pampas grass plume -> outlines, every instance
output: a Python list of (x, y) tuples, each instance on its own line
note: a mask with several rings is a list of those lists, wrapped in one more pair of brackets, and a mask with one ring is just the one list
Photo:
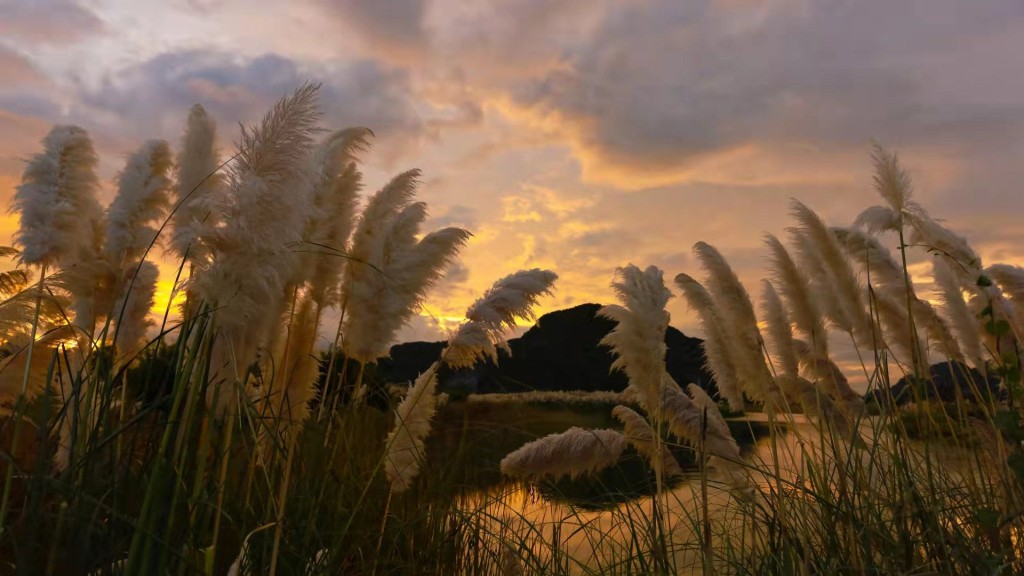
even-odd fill
[(553, 434), (526, 444), (503, 458), (500, 464), (502, 474), (525, 479), (549, 478), (554, 479), (564, 476), (575, 478), (581, 475), (595, 473), (616, 463), (621, 456), (626, 446), (626, 439), (621, 432), (613, 430), (589, 430), (573, 427), (563, 433)]
[(984, 369), (983, 350), (982, 342), (979, 332), (979, 322), (969, 309), (964, 297), (958, 277), (945, 258), (936, 257), (932, 258), (933, 277), (944, 312), (950, 321), (957, 340), (966, 358), (978, 369)]
[(306, 85), (290, 96), (279, 100), (258, 126), (243, 129), (237, 162), (232, 169), (229, 189), (232, 203), (225, 225), (210, 233), (215, 262), (196, 282), (196, 290), (205, 300), (218, 303), (217, 324), (234, 346), (236, 359), (244, 366), (253, 360), (257, 343), (266, 338), (265, 331), (274, 323), (267, 321), (266, 309), (278, 309), (284, 297), (285, 288), (297, 264), (297, 256), (291, 247), (298, 241), (309, 210), (309, 199), (293, 192), (307, 189), (305, 172), (318, 117), (316, 85)]
[(826, 271), (829, 294), (835, 304), (833, 310), (839, 313), (833, 317), (844, 330), (848, 321), (849, 330), (859, 345), (871, 348), (875, 345), (874, 329), (866, 311), (860, 283), (848, 260), (842, 252), (835, 236), (815, 212), (799, 201), (791, 200), (791, 212), (799, 225), (799, 234), (803, 237), (802, 254), (806, 260), (818, 261), (813, 265)]
[(385, 473), (391, 485), (392, 492), (399, 493), (408, 489), (419, 471), (420, 465), (425, 457), (424, 440), (430, 430), (430, 422), (436, 410), (436, 398), (435, 393), (439, 363), (435, 362), (418, 378), (396, 410), (396, 425), (387, 438), (388, 451), (385, 460)]
[(120, 352), (135, 351), (146, 339), (146, 332), (154, 323), (149, 316), (154, 303), (159, 272), (157, 266), (149, 261), (142, 261), (137, 270), (133, 267), (128, 270), (129, 275), (123, 282), (123, 291), (113, 318), (119, 322), (116, 331), (116, 345)]
[(470, 237), (469, 232), (458, 228), (447, 228), (429, 233), (419, 240), (414, 240), (425, 215), (425, 207), (420, 203), (412, 203), (420, 172), (413, 170), (397, 176), (370, 199), (353, 236), (350, 262), (345, 268), (343, 287), (345, 312), (345, 351), (348, 356), (365, 363), (386, 355), (396, 332), (418, 308), (426, 291), (436, 283)]
[(682, 290), (691, 310), (697, 311), (705, 337), (702, 344), (706, 365), (714, 377), (720, 396), (727, 401), (731, 409), (741, 412), (744, 408), (743, 398), (730, 349), (731, 343), (726, 334), (716, 307), (711, 296), (701, 284), (691, 277), (681, 273), (675, 277), (675, 284)]
[(706, 285), (720, 315), (725, 335), (731, 343), (736, 370), (745, 391), (753, 400), (765, 400), (770, 394), (773, 387), (768, 369), (765, 364), (762, 349), (763, 342), (757, 326), (757, 320), (749, 295), (730, 266), (718, 250), (703, 242), (697, 242), (693, 249), (707, 275)]
[(471, 367), (478, 360), (490, 359), (497, 362), (497, 347), (505, 344), (503, 332), (515, 328), (517, 319), (531, 321), (536, 318), (533, 308), (541, 296), (550, 294), (557, 276), (553, 271), (537, 269), (519, 271), (495, 282), (482, 297), (472, 304), (466, 311), (467, 320), (451, 338), (443, 355), (447, 364), (453, 367)]
[[(612, 409), (612, 416), (624, 424), (624, 435), (629, 443), (640, 453), (647, 458), (655, 470), (661, 469), (666, 476), (682, 476), (682, 470), (675, 458), (665, 444), (656, 441), (656, 433), (642, 416), (630, 408), (620, 405)], [(661, 449), (658, 454), (659, 445)]]
[(643, 271), (631, 264), (616, 270), (616, 280), (611, 285), (622, 305), (610, 305), (599, 309), (598, 315), (614, 320), (617, 324), (601, 341), (602, 345), (611, 347), (616, 357), (611, 370), (622, 370), (630, 380), (628, 386), (637, 393), (645, 410), (653, 415), (658, 408), (660, 387), (667, 348), (664, 341), (670, 315), (663, 309), (672, 295), (664, 284), (662, 271), (652, 265)]
[(177, 208), (172, 216), (173, 232), (170, 244), (171, 250), (180, 258), (188, 258), (191, 262), (203, 264), (209, 256), (209, 247), (206, 242), (210, 233), (219, 224), (222, 207), (225, 181), (224, 173), (218, 172), (220, 163), (216, 146), (216, 124), (201, 105), (197, 104), (190, 109), (181, 150), (177, 158), (178, 170), (177, 184), (175, 189)]
[(816, 299), (813, 295), (811, 284), (805, 274), (798, 266), (782, 243), (773, 235), (765, 234), (765, 242), (769, 249), (770, 265), (779, 293), (788, 304), (792, 318), (797, 327), (812, 344), (817, 352), (823, 356), (828, 356), (828, 340), (824, 322)]
[(172, 166), (173, 158), (169, 145), (164, 140), (149, 140), (129, 157), (126, 167), (118, 177), (118, 190), (107, 212), (107, 230), (105, 252), (112, 263), (119, 265), (123, 262), (133, 262), (142, 257), (156, 235), (156, 229), (150, 225), (162, 220), (169, 205), (172, 182), (169, 175)]
[(99, 183), (95, 171), (98, 160), (91, 140), (85, 130), (76, 126), (58, 125), (53, 128), (43, 140), (44, 150), (29, 161), (24, 171), (21, 184), (17, 186), (13, 200), (13, 209), (20, 214), (20, 224), (14, 240), (22, 247), (21, 260), (24, 264), (37, 265), (57, 264), (63, 266), (94, 258), (99, 248), (101, 233), (99, 223), (102, 217), (102, 209), (96, 199)]
[(788, 314), (772, 284), (765, 279), (763, 286), (762, 306), (764, 311), (768, 329), (769, 341), (773, 344), (774, 352), (781, 365), (783, 375), (792, 378), (797, 378), (799, 370), (799, 363), (794, 349), (792, 332)]
[(687, 396), (671, 376), (665, 374), (662, 387), (662, 408), (670, 432), (678, 438), (694, 446), (704, 445), (705, 450), (709, 453), (730, 460), (738, 461), (740, 456), (739, 448), (717, 406), (704, 390), (693, 384), (687, 386), (691, 396)]
[(358, 154), (367, 150), (372, 132), (365, 128), (349, 128), (332, 133), (317, 149), (313, 156), (312, 194), (313, 212), (303, 235), (308, 251), (303, 267), (310, 276), (310, 283), (313, 288), (313, 297), (319, 307), (334, 303), (338, 297), (337, 286), (346, 261), (342, 256), (346, 251), (349, 238), (353, 231), (358, 194), (362, 187), (362, 176), (355, 166)]

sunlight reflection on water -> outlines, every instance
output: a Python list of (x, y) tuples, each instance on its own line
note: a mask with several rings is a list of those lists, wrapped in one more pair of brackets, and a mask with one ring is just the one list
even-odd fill
[[(485, 522), (481, 530), (492, 541), (483, 543), (498, 556), (507, 547), (521, 558), (525, 573), (547, 572), (581, 574), (600, 569), (601, 573), (627, 572), (627, 562), (635, 569), (637, 558), (648, 557), (654, 547), (651, 532), (654, 502), (652, 497), (642, 497), (601, 510), (588, 510), (546, 498), (532, 485), (516, 483), (466, 497), (463, 510)], [(811, 462), (834, 462), (845, 450), (819, 434), (818, 428), (803, 421), (790, 426), (787, 432), (761, 439), (744, 455), (743, 472), (748, 484), (745, 490), (737, 490), (735, 482), (726, 482), (726, 475), (713, 467), (708, 473), (705, 502), (700, 473), (695, 471), (659, 499), (665, 520), (667, 545), (674, 571), (681, 574), (699, 574), (703, 572), (701, 543), (706, 513), (712, 535), (730, 534), (729, 545), (744, 549), (758, 531), (752, 525), (751, 503), (777, 490), (780, 478), (787, 487), (810, 487)], [(961, 450), (933, 450), (931, 457), (941, 459), (945, 468), (958, 468), (966, 461)], [(861, 425), (861, 435), (869, 437), (877, 432), (877, 422), (870, 420)], [(847, 453), (855, 459), (881, 458), (865, 449)], [(903, 447), (915, 458), (923, 458), (919, 445)], [(716, 548), (713, 553), (719, 563), (730, 553)], [(713, 535), (712, 549), (717, 545)]]

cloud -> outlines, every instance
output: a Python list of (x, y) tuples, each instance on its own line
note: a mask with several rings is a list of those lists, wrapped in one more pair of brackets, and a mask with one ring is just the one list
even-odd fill
[(385, 49), (394, 51), (406, 56), (410, 56), (423, 50), (428, 41), (427, 33), (424, 27), (424, 20), (426, 9), (426, 0), (376, 0), (369, 2), (358, 0), (313, 0), (328, 14), (342, 23), (351, 31), (361, 36), (375, 50)]
[(103, 30), (103, 22), (90, 10), (74, 0), (41, 0), (23, 1), (15, 0), (0, 4), (0, 36), (30, 43), (61, 45), (75, 43)]
[(26, 57), (14, 49), (0, 44), (0, 77), (4, 78), (6, 87), (13, 85), (35, 85), (47, 83), (45, 78)]
[[(1007, 95), (1021, 84), (1024, 65), (1006, 52), (986, 61), (974, 47), (995, 35), (1011, 35), (1007, 45), (1024, 50), (1024, 5), (1012, 0), (994, 0), (966, 6), (953, 0), (880, 4), (834, 0), (821, 2), (781, 1), (756, 9), (742, 2), (682, 2), (655, 0), (633, 3), (608, 11), (601, 25), (568, 53), (564, 65), (533, 82), (511, 87), (515, 102), (547, 124), (557, 124), (576, 149), (585, 173), (605, 182), (618, 170), (622, 173), (656, 171), (664, 183), (697, 178), (694, 167), (742, 149), (811, 143), (822, 150), (862, 149), (871, 138), (903, 144), (975, 143), (1024, 127), (1024, 103)], [(951, 70), (972, 69), (972, 84), (959, 84)]]
[(477, 224), (477, 217), (476, 210), (471, 207), (457, 204), (450, 204), (442, 207), (438, 210), (439, 214), (432, 216), (430, 220), (430, 226), (437, 228), (455, 226), (473, 231)]
[(129, 132), (136, 139), (156, 136), (173, 137), (178, 134), (189, 106), (197, 102), (205, 105), (223, 127), (229, 127), (239, 122), (250, 123), (257, 121), (273, 102), (308, 81), (322, 81), (321, 100), (325, 115), (323, 125), (331, 127), (368, 126), (378, 135), (377, 145), (408, 146), (416, 143), (425, 136), (425, 125), (415, 107), (408, 73), (401, 69), (387, 67), (371, 60), (358, 60), (330, 66), (304, 63), (273, 54), (251, 59), (240, 58), (218, 51), (188, 50), (164, 53), (139, 64), (108, 75), (98, 88), (82, 87), (81, 110), (75, 112), (83, 117), (96, 110), (105, 114), (112, 129)]

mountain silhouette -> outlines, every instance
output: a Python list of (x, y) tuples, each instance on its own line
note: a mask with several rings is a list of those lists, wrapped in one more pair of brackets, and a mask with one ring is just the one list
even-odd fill
[[(602, 305), (590, 303), (542, 315), (536, 324), (521, 336), (507, 341), (512, 355), (500, 350), (498, 362), (479, 363), (473, 368), (456, 370), (442, 369), (439, 374), (440, 389), (451, 394), (517, 392), (540, 390), (622, 391), (627, 386), (627, 377), (619, 371), (610, 372), (614, 356), (609, 348), (600, 345), (600, 341), (614, 328), (616, 322), (596, 315)], [(705, 368), (701, 339), (690, 337), (670, 326), (666, 333), (666, 369), (682, 385), (697, 383), (714, 396), (718, 393), (710, 374)], [(392, 346), (389, 358), (381, 359), (376, 370), (377, 377), (386, 382), (405, 382), (413, 380), (438, 358), (445, 346), (445, 342), (411, 342)]]

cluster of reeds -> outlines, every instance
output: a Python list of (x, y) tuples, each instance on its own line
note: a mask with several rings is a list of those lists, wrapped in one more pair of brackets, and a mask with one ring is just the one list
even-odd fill
[[(359, 515), (359, 502), (330, 497), (338, 468), (373, 473), (357, 482), (365, 497), (382, 469), (394, 493), (409, 488), (418, 470), (434, 410), (437, 363), (420, 377), (397, 408), (390, 434), (365, 443), (365, 454), (338, 454), (341, 437), (364, 432), (354, 425), (367, 416), (364, 368), (387, 354), (400, 327), (422, 307), (425, 294), (441, 278), (471, 234), (453, 227), (423, 233), (427, 204), (416, 200), (420, 171), (403, 172), (367, 198), (361, 212), (359, 156), (368, 149), (372, 132), (362, 127), (328, 132), (319, 127), (318, 85), (306, 85), (276, 103), (258, 125), (242, 127), (235, 154), (222, 160), (214, 121), (199, 104), (191, 108), (178, 154), (165, 141), (149, 141), (127, 159), (113, 200), (105, 210), (98, 201), (97, 157), (87, 131), (75, 126), (55, 126), (27, 165), (11, 209), (21, 217), (13, 248), (2, 254), (19, 259), (19, 267), (0, 276), (4, 299), (0, 304), (0, 395), (10, 436), (0, 520), (0, 549), (22, 573), (61, 573), (113, 566), (132, 574), (218, 572), (235, 558), (234, 573), (294, 572), (296, 557), (328, 569), (348, 561), (344, 534)], [(467, 322), (455, 332), (439, 362), (461, 367), (496, 355), (505, 331), (522, 319), (533, 319), (532, 306), (553, 287), (554, 273), (528, 269), (501, 280), (466, 312)], [(178, 259), (172, 297), (156, 323), (152, 313), (159, 274), (155, 261), (159, 249)], [(331, 511), (297, 526), (289, 505), (307, 510), (311, 499)], [(304, 554), (314, 544), (331, 553)], [(308, 460), (319, 459), (322, 469), (310, 469)], [(320, 355), (325, 333), (330, 346)]]
[[(662, 477), (683, 473), (664, 446), (675, 439), (725, 464), (725, 475), (713, 483), (730, 495), (731, 503), (708, 511), (708, 473), (697, 471), (700, 481), (652, 498), (650, 512), (641, 523), (627, 513), (625, 521), (635, 531), (652, 530), (650, 568), (674, 574), (691, 547), (700, 551), (690, 569), (778, 573), (888, 573), (927, 570), (938, 573), (968, 573), (982, 566), (997, 572), (1024, 569), (1019, 547), (1024, 531), (1024, 475), (1020, 402), (1024, 323), (1024, 268), (1002, 264), (985, 267), (966, 241), (935, 220), (912, 198), (910, 179), (893, 154), (876, 147), (874, 184), (886, 205), (866, 209), (849, 228), (830, 227), (812, 210), (794, 199), (788, 245), (766, 234), (770, 278), (763, 281), (760, 319), (749, 295), (719, 250), (701, 241), (692, 248), (706, 276), (703, 282), (681, 273), (674, 280), (703, 326), (706, 365), (714, 375), (722, 405), (733, 411), (764, 411), (771, 429), (762, 451), (742, 458), (715, 403), (691, 383), (689, 397), (665, 374), (663, 332), (669, 318), (662, 308), (670, 296), (657, 269), (622, 268), (613, 286), (623, 304), (601, 311), (619, 324), (604, 342), (613, 348), (642, 414), (621, 405), (612, 410), (626, 430), (571, 430), (528, 443), (501, 462), (504, 473), (527, 479), (592, 473), (617, 462), (628, 445), (648, 458), (662, 492)], [(932, 261), (935, 299), (922, 298), (908, 270), (908, 250), (919, 249)], [(869, 385), (866, 397), (853, 391), (833, 349), (844, 345), (857, 356), (853, 363)], [(702, 490), (697, 498), (685, 498), (691, 525), (675, 526), (665, 518), (670, 499), (680, 500), (680, 491)], [(894, 398), (891, 386), (902, 376), (908, 384), (901, 398)], [(944, 364), (952, 382), (937, 382), (935, 375)], [(956, 395), (955, 402), (941, 402), (942, 386)], [(812, 428), (798, 423), (795, 412), (811, 419)], [(897, 257), (886, 245), (895, 242)]]
[[(98, 202), (97, 153), (83, 128), (58, 125), (27, 164), (12, 207), (21, 219), (15, 243), (0, 256), (18, 258), (19, 268), (0, 274), (0, 392), (3, 490), (0, 502), (0, 559), (22, 574), (605, 573), (745, 572), (780, 573), (1014, 572), (1024, 570), (1024, 428), (1021, 411), (1024, 268), (1000, 264), (985, 266), (966, 242), (934, 219), (912, 198), (910, 181), (893, 154), (875, 150), (875, 185), (886, 205), (867, 209), (849, 228), (830, 227), (808, 207), (794, 200), (788, 242), (766, 236), (770, 277), (763, 284), (760, 312), (722, 254), (708, 243), (693, 246), (704, 278), (680, 274), (674, 280), (703, 327), (705, 358), (720, 397), (670, 377), (665, 368), (666, 303), (672, 296), (659, 269), (623, 266), (612, 283), (619, 302), (600, 311), (618, 324), (604, 340), (630, 383), (610, 413), (620, 425), (605, 429), (575, 428), (530, 442), (501, 460), (501, 472), (527, 480), (591, 474), (634, 452), (648, 462), (656, 493), (603, 515), (571, 509), (550, 525), (495, 509), (502, 497), (463, 496), (444, 468), (460, 462), (428, 457), (441, 371), (497, 361), (507, 333), (553, 288), (554, 272), (524, 270), (501, 279), (468, 309), (438, 358), (391, 407), (373, 368), (471, 236), (457, 227), (423, 233), (427, 206), (416, 199), (419, 171), (401, 173), (363, 201), (359, 159), (373, 135), (365, 128), (320, 130), (316, 86), (307, 85), (278, 102), (258, 125), (243, 127), (233, 156), (221, 158), (213, 119), (199, 105), (191, 109), (178, 153), (163, 141), (149, 141), (127, 159), (108, 208)], [(756, 447), (741, 450), (723, 413), (764, 413), (769, 433)], [(924, 298), (907, 266), (910, 249), (931, 258), (935, 298)], [(953, 402), (938, 401), (937, 363), (956, 381)], [(173, 278), (159, 277), (154, 250), (172, 254), (179, 262)], [(161, 281), (175, 294), (156, 319), (151, 312)], [(588, 541), (593, 554), (576, 559), (567, 542)], [(853, 392), (854, 375), (868, 381), (869, 396)], [(898, 399), (890, 388), (902, 375), (908, 386)], [(843, 373), (847, 348), (859, 374)]]

